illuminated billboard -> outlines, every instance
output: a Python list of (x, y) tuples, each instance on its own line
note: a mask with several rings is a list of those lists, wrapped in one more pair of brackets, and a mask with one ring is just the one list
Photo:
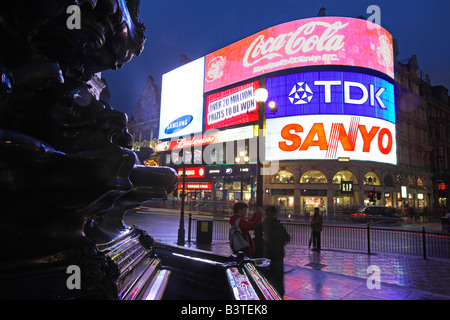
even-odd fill
[(278, 109), (277, 113), (267, 113), (266, 118), (275, 118), (300, 115), (323, 114), (348, 115), (372, 117), (395, 123), (395, 106), (394, 85), (383, 79), (370, 75), (352, 72), (332, 71), (321, 71), (292, 74), (266, 79), (266, 87), (269, 93), (268, 101), (275, 101)]
[(208, 130), (214, 128), (226, 127), (239, 124), (246, 123), (258, 120), (258, 106), (255, 100), (254, 94), (259, 85), (258, 81), (243, 85), (226, 90), (207, 96), (206, 103), (206, 109), (205, 116), (206, 120), (205, 129)]
[(250, 139), (254, 137), (254, 126), (245, 126), (237, 128), (224, 130), (220, 131), (216, 129), (207, 130), (202, 134), (195, 135), (192, 137), (182, 137), (158, 143), (155, 149), (156, 152), (161, 152), (185, 148), (199, 147), (199, 146), (225, 142), (241, 140)]
[(186, 64), (170, 72), (163, 75), (162, 80), (160, 121), (159, 138), (161, 140), (169, 138), (182, 136), (198, 132), (202, 132), (203, 118), (203, 93), (204, 71), (204, 57)]
[(309, 160), (313, 159), (326, 160), (345, 158), (352, 160), (373, 161), (397, 165), (396, 134), (395, 124), (385, 120), (361, 116), (341, 115), (303, 115), (283, 118), (266, 119), (266, 160)]
[(362, 19), (342, 17), (316, 17), (281, 24), (267, 29), (239, 41), (206, 56), (205, 63), (205, 92), (213, 90), (268, 73), (285, 69), (307, 66), (330, 65), (340, 65), (370, 68), (384, 73), (393, 78), (394, 76), (392, 35), (383, 28), (371, 22)]

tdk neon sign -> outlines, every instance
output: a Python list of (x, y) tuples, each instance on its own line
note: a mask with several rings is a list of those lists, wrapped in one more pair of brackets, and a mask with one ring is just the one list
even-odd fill
[(268, 114), (266, 118), (273, 118), (298, 115), (327, 114), (366, 116), (385, 120), (395, 123), (394, 85), (389, 82), (375, 76), (358, 73), (335, 71), (325, 71), (321, 72), (311, 72), (288, 75), (266, 79), (266, 87), (269, 93), (268, 101), (275, 101), (279, 111), (275, 114)]
[[(367, 102), (369, 98), (369, 93), (365, 85), (361, 83), (357, 82), (349, 81), (344, 81), (344, 103), (349, 104), (356, 104), (361, 105)], [(318, 86), (323, 85), (325, 89), (325, 103), (332, 103), (331, 94), (331, 86), (341, 86), (343, 81), (314, 81), (314, 85)], [(380, 97), (384, 92), (387, 89), (381, 86), (375, 94), (374, 84), (369, 84), (370, 96), (370, 105), (375, 107), (375, 98), (382, 109), (387, 109)], [(362, 96), (359, 98), (351, 98), (351, 89), (353, 88), (361, 90)]]

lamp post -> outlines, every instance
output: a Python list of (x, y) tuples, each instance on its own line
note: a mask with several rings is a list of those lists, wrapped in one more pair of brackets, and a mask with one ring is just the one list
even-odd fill
[(261, 153), (260, 148), (261, 148), (260, 141), (262, 138), (260, 135), (261, 129), (264, 129), (265, 109), (266, 103), (268, 96), (268, 91), (263, 87), (262, 87), (255, 90), (255, 99), (258, 105), (258, 111), (259, 115), (258, 120), (258, 125), (259, 129), (257, 143), (257, 173), (256, 171), (257, 178), (256, 203), (256, 207), (262, 207), (263, 203), (263, 191), (262, 193), (263, 185), (263, 178), (261, 174), (262, 160), (260, 154)]
[(243, 174), (242, 172), (243, 164), (248, 164), (249, 162), (249, 157), (247, 156), (245, 156), (245, 152), (241, 151), (239, 156), (235, 158), (235, 162), (239, 165), (240, 173), (240, 181), (241, 179), (240, 186), (240, 200), (243, 201)]
[(182, 148), (182, 158), (183, 168), (182, 187), (181, 202), (180, 219), (178, 233), (177, 245), (184, 246), (185, 242), (185, 234), (184, 221), (184, 217), (185, 197), (186, 197), (185, 186), (186, 168), (184, 156), (184, 151)]

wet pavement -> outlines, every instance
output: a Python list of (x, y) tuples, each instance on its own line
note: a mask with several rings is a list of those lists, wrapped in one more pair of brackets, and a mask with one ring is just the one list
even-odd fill
[[(323, 247), (321, 252), (314, 252), (304, 246), (288, 244), (285, 248), (285, 300), (450, 300), (450, 259), (429, 258), (425, 259), (418, 256), (393, 254), (377, 252), (371, 254), (350, 250), (332, 249)], [(231, 254), (228, 241), (213, 241), (210, 245), (199, 244), (193, 242), (184, 246), (227, 255)], [(157, 241), (176, 245), (176, 233), (160, 228), (155, 228), (148, 231)], [(373, 274), (367, 269), (371, 266), (379, 271)]]
[[(320, 252), (311, 251), (306, 247), (295, 245), (286, 245), (285, 250), (285, 300), (450, 300), (450, 260), (429, 258), (425, 259), (420, 257), (380, 253), (366, 254), (368, 253), (323, 248)], [(209, 245), (199, 245), (194, 242), (186, 246), (227, 255), (231, 253), (228, 242), (222, 241), (216, 241)], [(378, 266), (379, 273), (368, 273), (368, 266)], [(175, 239), (173, 241), (164, 240), (174, 245)]]

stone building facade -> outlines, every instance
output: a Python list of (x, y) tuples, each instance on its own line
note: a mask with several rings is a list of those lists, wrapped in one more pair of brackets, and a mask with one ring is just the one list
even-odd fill
[(141, 147), (150, 147), (154, 148), (158, 140), (161, 94), (161, 90), (160, 86), (156, 84), (152, 76), (149, 76), (146, 81), (145, 85), (140, 95), (140, 97), (134, 110), (134, 115), (130, 117), (128, 128), (133, 137), (133, 151), (139, 151)]
[[(430, 207), (446, 206), (447, 188), (449, 177), (449, 120), (450, 114), (448, 90), (441, 86), (432, 86), (429, 77), (420, 70), (416, 56), (403, 60), (397, 60), (398, 50), (395, 52), (395, 90), (397, 129), (397, 148), (398, 164), (394, 165), (372, 162), (352, 161), (348, 162), (330, 161), (281, 161), (279, 170), (274, 176), (264, 176), (264, 203), (277, 203), (288, 212), (307, 214), (318, 206), (325, 214), (369, 204), (391, 206), (401, 210), (411, 207), (417, 212), (421, 212)], [(342, 190), (342, 181), (352, 181), (351, 190)]]

